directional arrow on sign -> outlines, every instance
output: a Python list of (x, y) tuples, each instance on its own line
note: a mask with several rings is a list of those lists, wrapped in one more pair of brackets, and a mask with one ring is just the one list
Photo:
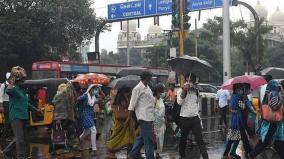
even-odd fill
[(149, 4), (149, 9), (151, 12), (152, 8), (152, 4)]

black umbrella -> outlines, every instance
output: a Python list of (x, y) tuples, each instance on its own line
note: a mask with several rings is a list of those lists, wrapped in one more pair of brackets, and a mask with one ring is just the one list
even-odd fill
[(130, 75), (135, 75), (140, 76), (142, 73), (143, 72), (147, 70), (147, 68), (139, 67), (130, 67), (126, 68), (121, 69), (121, 71), (120, 71), (116, 74), (120, 77), (122, 77)]
[(139, 76), (135, 75), (131, 75), (127, 76), (113, 80), (108, 86), (108, 87), (113, 88), (119, 89), (124, 88), (132, 88), (136, 86), (140, 81), (141, 80)]
[(267, 68), (261, 71), (261, 74), (264, 75), (270, 75), (275, 79), (284, 79), (284, 68), (270, 67), (268, 68)]
[(218, 73), (213, 67), (211, 64), (204, 60), (202, 60), (196, 57), (192, 57), (187, 55), (184, 55), (184, 56), (171, 59), (168, 60), (168, 64), (169, 64), (173, 71), (177, 72), (178, 74), (187, 75), (191, 73), (192, 73), (199, 77), (204, 78), (208, 78), (209, 74), (217, 74), (218, 76)]

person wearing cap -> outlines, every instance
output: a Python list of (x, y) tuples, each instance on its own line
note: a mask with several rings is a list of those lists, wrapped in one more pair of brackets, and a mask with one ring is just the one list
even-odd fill
[(180, 159), (184, 159), (187, 158), (186, 155), (186, 148), (188, 136), (191, 130), (193, 134), (196, 141), (199, 146), (200, 152), (203, 158), (204, 159), (208, 159), (208, 156), (207, 149), (204, 142), (202, 135), (202, 127), (201, 120), (199, 116), (199, 92), (196, 85), (196, 76), (192, 75), (191, 74), (187, 82), (182, 90), (178, 92), (177, 98), (177, 102), (180, 106), (181, 104), (180, 117), (180, 123), (179, 125), (181, 129), (181, 136), (179, 146), (179, 151)]
[(10, 77), (11, 73), (7, 72), (9, 73), (6, 73), (6, 80), (5, 82), (1, 84), (0, 89), (0, 112), (3, 112), (4, 113), (5, 121), (5, 127), (9, 129), (9, 97), (5, 92), (6, 89), (9, 83), (8, 84), (8, 80)]
[(137, 159), (140, 151), (143, 146), (144, 145), (146, 153), (146, 159), (154, 159), (154, 144), (155, 144), (153, 139), (154, 134), (153, 129), (153, 122), (155, 118), (154, 115), (154, 111), (155, 99), (151, 90), (149, 86), (152, 76), (151, 72), (147, 71), (144, 71), (141, 75), (141, 80), (139, 84), (133, 89), (132, 94), (130, 101), (129, 108), (128, 106), (129, 114), (127, 121), (126, 119), (125, 126), (132, 118), (134, 111), (135, 113), (141, 130), (139, 135), (134, 143), (133, 147), (128, 156), (128, 158), (133, 159)]

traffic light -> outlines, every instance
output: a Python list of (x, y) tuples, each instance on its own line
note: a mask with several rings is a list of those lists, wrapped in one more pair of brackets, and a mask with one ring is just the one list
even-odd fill
[(192, 17), (188, 15), (189, 13), (188, 6), (187, 8), (188, 4), (187, 0), (185, 0), (184, 3), (185, 3), (184, 8), (183, 20), (184, 30), (189, 30), (189, 29), (191, 26), (190, 22), (189, 22), (191, 18)]
[(172, 28), (175, 29), (179, 29), (180, 27), (180, 20), (179, 5), (179, 0), (172, 0)]

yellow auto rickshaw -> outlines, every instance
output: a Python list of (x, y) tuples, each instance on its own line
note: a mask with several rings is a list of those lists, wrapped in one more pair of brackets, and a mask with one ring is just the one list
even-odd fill
[(52, 100), (56, 94), (58, 86), (63, 83), (67, 83), (69, 79), (42, 79), (40, 80), (27, 80), (23, 85), (26, 89), (27, 92), (29, 96), (29, 104), (30, 108), (29, 115), (29, 125), (32, 126), (46, 126), (51, 124), (53, 120), (53, 116), (54, 106), (52, 103)]
[[(63, 83), (65, 83), (69, 82), (68, 79), (42, 79), (40, 80), (26, 80), (23, 85), (29, 97), (29, 126), (33, 127), (42, 126), (47, 126), (51, 125), (53, 121), (54, 105), (52, 104), (52, 100), (56, 94), (58, 86)], [(3, 113), (0, 113), (0, 135), (1, 137), (1, 133), (4, 129), (5, 118)]]

